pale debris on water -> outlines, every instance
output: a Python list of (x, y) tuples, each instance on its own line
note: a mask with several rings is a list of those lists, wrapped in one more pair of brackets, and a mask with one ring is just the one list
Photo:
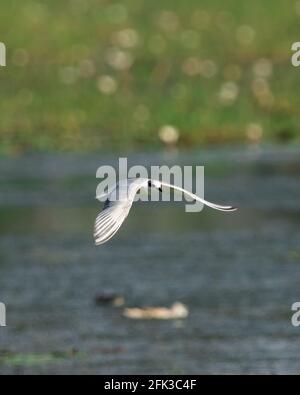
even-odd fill
[(182, 319), (187, 318), (189, 313), (187, 306), (179, 302), (175, 302), (170, 308), (162, 307), (156, 307), (134, 308), (128, 308), (124, 309), (123, 314), (126, 317), (132, 319), (156, 319), (163, 320)]

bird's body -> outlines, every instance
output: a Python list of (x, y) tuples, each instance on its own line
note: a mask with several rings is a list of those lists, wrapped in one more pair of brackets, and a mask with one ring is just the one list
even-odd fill
[(135, 197), (137, 192), (143, 187), (147, 187), (148, 183), (148, 179), (142, 178), (135, 178), (133, 179), (126, 179), (122, 180), (115, 185), (108, 195), (108, 197), (113, 195), (116, 199), (117, 197), (118, 202), (131, 201), (133, 204), (133, 201)]
[(96, 245), (104, 244), (114, 236), (128, 215), (136, 195), (141, 188), (149, 188), (154, 187), (161, 191), (162, 191), (162, 187), (172, 188), (185, 194), (191, 198), (200, 202), (214, 209), (222, 211), (235, 211), (236, 209), (231, 206), (222, 206), (209, 202), (186, 190), (177, 186), (154, 180), (143, 178), (137, 178), (133, 179), (128, 179), (122, 180), (113, 187), (108, 194), (102, 211), (98, 216), (95, 223), (95, 227), (94, 236)]

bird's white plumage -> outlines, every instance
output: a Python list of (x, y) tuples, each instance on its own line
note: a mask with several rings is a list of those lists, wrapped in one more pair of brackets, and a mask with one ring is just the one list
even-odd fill
[(207, 206), (212, 208), (216, 210), (223, 211), (236, 211), (236, 208), (231, 206), (226, 206), (220, 205), (213, 203), (201, 198), (198, 196), (180, 187), (170, 184), (162, 182), (161, 181), (161, 185), (166, 187), (171, 188), (178, 191), (182, 192), (191, 198), (202, 203)]
[[(128, 215), (136, 195), (140, 188), (146, 187), (148, 183), (148, 179), (137, 179), (129, 180), (129, 179), (120, 181), (107, 196), (107, 199), (104, 205), (103, 211), (99, 214), (96, 220), (94, 233), (95, 241), (97, 245), (103, 244), (114, 236)], [(115, 199), (110, 199), (113, 195)]]
[(222, 206), (209, 202), (190, 192), (180, 187), (170, 184), (154, 180), (142, 178), (138, 178), (136, 179), (129, 179), (123, 180), (116, 184), (114, 188), (107, 194), (107, 199), (104, 205), (103, 211), (98, 216), (95, 223), (94, 236), (96, 245), (100, 245), (103, 244), (112, 238), (117, 232), (128, 215), (137, 193), (141, 188), (154, 187), (160, 189), (163, 187), (172, 188), (185, 194), (191, 198), (200, 202), (216, 210), (225, 211), (235, 211), (236, 208), (229, 206)]

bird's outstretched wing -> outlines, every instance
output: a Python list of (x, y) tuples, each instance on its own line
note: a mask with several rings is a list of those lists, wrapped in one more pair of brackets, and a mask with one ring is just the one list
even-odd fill
[(201, 198), (193, 193), (182, 188), (174, 185), (162, 182), (161, 181), (161, 185), (181, 192), (195, 200), (200, 202), (207, 206), (208, 206), (216, 210), (228, 212), (236, 211), (238, 209), (232, 206), (225, 206), (213, 203)]
[(128, 215), (133, 202), (120, 201), (112, 202), (108, 200), (105, 203), (103, 211), (99, 214), (97, 218), (95, 224), (94, 235), (96, 246), (104, 243), (114, 236)]
[[(94, 236), (96, 245), (102, 245), (113, 237), (119, 229), (124, 221), (127, 217), (131, 208), (136, 194), (141, 187), (145, 183), (145, 179), (134, 179), (132, 180), (125, 180), (116, 185), (115, 189), (109, 194), (102, 211), (98, 216), (95, 223)], [(112, 197), (115, 191), (114, 200)]]

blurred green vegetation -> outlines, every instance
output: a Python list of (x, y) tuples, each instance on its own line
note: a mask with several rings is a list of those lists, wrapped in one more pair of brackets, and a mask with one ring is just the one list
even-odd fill
[(119, 1), (97, 0), (22, 0), (9, 0), (0, 5), (0, 40), (7, 45), (7, 68), (0, 68), (0, 152), (6, 154), (36, 150), (91, 151), (105, 149), (138, 149), (167, 144), (193, 148), (205, 144), (243, 142), (259, 143), (263, 141), (299, 141), (300, 111), (300, 96), (299, 89), (300, 69), (291, 65), (291, 44), (300, 40), (300, 1), (280, 0), (227, 1), (215, 0), (163, 0), (159, 1), (133, 0)]
[(27, 367), (48, 365), (62, 362), (66, 360), (83, 357), (84, 355), (83, 353), (79, 353), (75, 350), (70, 350), (59, 352), (54, 352), (46, 354), (22, 354), (5, 351), (0, 351), (0, 365), (20, 366)]

